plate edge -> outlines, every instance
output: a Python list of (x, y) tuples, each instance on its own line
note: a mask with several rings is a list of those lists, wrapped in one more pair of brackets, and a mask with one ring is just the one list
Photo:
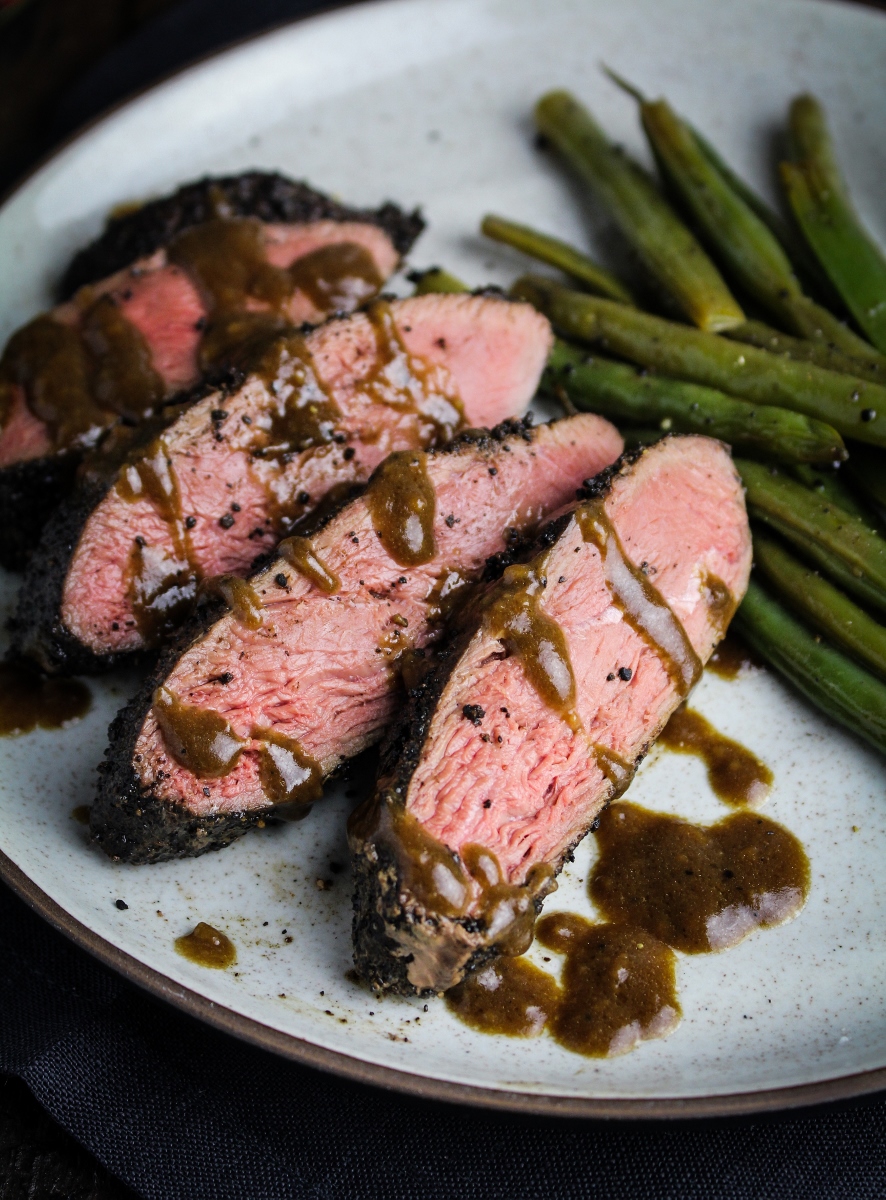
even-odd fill
[(552, 1096), (507, 1091), (436, 1079), (362, 1060), (342, 1052), (331, 1050), (273, 1028), (221, 1005), (178, 983), (104, 939), (75, 918), (32, 881), (8, 855), (0, 849), (0, 878), (35, 912), (60, 933), (129, 982), (216, 1029), (279, 1056), (354, 1081), (421, 1098), (529, 1115), (593, 1119), (670, 1120), (758, 1115), (859, 1098), (886, 1089), (886, 1067), (809, 1084), (715, 1096), (635, 1098)]
[[(60, 933), (129, 982), (216, 1029), (285, 1058), (354, 1081), (421, 1098), (528, 1115), (594, 1119), (665, 1120), (760, 1115), (869, 1096), (886, 1089), (886, 1067), (811, 1084), (709, 1097), (664, 1097), (651, 1100), (637, 1099), (547, 1096), (498, 1090), (434, 1079), (364, 1061), (284, 1033), (209, 1000), (136, 959), (93, 932), (44, 892), (4, 851), (0, 850), (0, 879), (35, 912)], [(285, 28), (353, 6), (360, 0), (333, 0), (302, 18), (286, 19), (214, 49), (191, 60), (130, 93), (86, 121), (50, 149), (0, 193), (0, 210), (57, 156), (94, 127), (154, 89), (211, 60)], [(822, 0), (834, 7), (851, 6), (884, 11), (884, 0)]]

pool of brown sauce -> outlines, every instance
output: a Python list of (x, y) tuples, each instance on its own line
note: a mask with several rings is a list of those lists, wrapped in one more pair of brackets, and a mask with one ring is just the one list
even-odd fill
[(198, 965), (212, 969), (226, 969), (236, 963), (236, 950), (232, 941), (221, 931), (204, 922), (199, 922), (192, 932), (176, 939), (174, 945), (177, 953)]
[(0, 736), (10, 736), (27, 733), (38, 727), (46, 729), (60, 729), (69, 722), (85, 715), (91, 706), (91, 694), (87, 686), (78, 680), (46, 677), (34, 667), (22, 662), (0, 663)]

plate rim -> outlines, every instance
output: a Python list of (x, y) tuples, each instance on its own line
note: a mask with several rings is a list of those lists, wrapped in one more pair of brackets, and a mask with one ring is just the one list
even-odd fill
[(465, 1104), (471, 1107), (529, 1115), (592, 1119), (663, 1120), (736, 1117), (776, 1113), (870, 1096), (886, 1088), (886, 1066), (807, 1084), (707, 1096), (641, 1098), (549, 1095), (490, 1088), (435, 1078), (371, 1062), (343, 1052), (332, 1050), (250, 1018), (177, 982), (101, 937), (44, 892), (4, 851), (0, 850), (0, 878), (19, 898), (60, 933), (129, 982), (217, 1030), (284, 1058), (355, 1082), (426, 1100)]
[[(435, 1078), (375, 1063), (319, 1045), (246, 1016), (179, 983), (101, 937), (44, 892), (14, 860), (0, 848), (0, 880), (51, 927), (131, 984), (216, 1030), (285, 1059), (355, 1082), (426, 1100), (462, 1104), (483, 1110), (562, 1118), (672, 1121), (774, 1114), (869, 1097), (886, 1090), (886, 1067), (844, 1075), (813, 1083), (706, 1096), (640, 1098), (588, 1096), (558, 1096), (491, 1088)], [(327, 0), (307, 15), (282, 20), (197, 56), (111, 104), (68, 134), (0, 193), (0, 211), (45, 167), (98, 125), (156, 89), (195, 68), (284, 29), (352, 7), (368, 0)], [(885, 0), (818, 0), (830, 6), (885, 11)]]

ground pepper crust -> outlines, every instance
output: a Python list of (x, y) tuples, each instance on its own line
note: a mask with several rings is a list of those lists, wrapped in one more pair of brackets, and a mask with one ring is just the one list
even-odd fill
[(201, 818), (185, 808), (160, 799), (141, 783), (133, 769), (133, 754), (139, 733), (152, 703), (155, 690), (168, 676), (181, 655), (225, 610), (223, 602), (215, 601), (199, 610), (168, 643), (156, 665), (133, 698), (117, 715), (109, 727), (108, 744), (98, 768), (98, 785), (90, 816), (90, 832), (93, 841), (115, 860), (144, 864), (184, 857), (195, 857), (212, 850), (222, 849), (270, 815), (271, 809), (227, 813)]
[(213, 215), (212, 198), (221, 193), (234, 216), (255, 217), (269, 223), (303, 223), (321, 220), (358, 221), (376, 225), (386, 233), (401, 256), (407, 253), (426, 225), (418, 210), (408, 214), (390, 201), (375, 210), (349, 209), (307, 185), (276, 173), (253, 171), (233, 176), (207, 177), (185, 185), (169, 196), (147, 202), (133, 212), (110, 218), (103, 233), (74, 257), (59, 285), (59, 299), (68, 300), (80, 286), (98, 281), (167, 245), (181, 230), (204, 221)]
[(48, 456), (16, 463), (0, 470), (0, 565), (8, 570), (23, 570), (33, 553), (43, 528), (55, 508), (72, 489), (81, 455), (74, 450), (63, 454)]
[[(25, 566), (25, 575), (19, 590), (12, 632), (11, 656), (32, 658), (41, 668), (52, 674), (101, 673), (140, 659), (144, 655), (111, 653), (98, 655), (70, 633), (61, 620), (61, 608), (66, 578), (84, 528), (92, 513), (108, 492), (111, 483), (88, 480), (80, 482), (70, 494), (60, 498), (43, 525), (42, 533)], [(225, 373), (226, 382), (220, 386), (202, 382), (185, 394), (170, 398), (169, 406), (195, 403), (218, 391), (221, 399), (238, 385), (243, 375), (233, 371)], [(80, 465), (80, 455), (37, 460), (48, 464), (75, 456), (75, 464)], [(5, 473), (0, 472), (0, 496)]]

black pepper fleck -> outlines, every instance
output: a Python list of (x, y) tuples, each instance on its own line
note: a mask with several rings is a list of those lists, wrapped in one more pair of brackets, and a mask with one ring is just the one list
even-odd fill
[(472, 704), (468, 704), (463, 706), (462, 710), (463, 716), (475, 726), (479, 726), (485, 716), (485, 711), (480, 705)]
[(282, 588), (287, 588), (287, 579), (286, 575), (282, 573), (278, 573), (274, 578), (274, 581), (276, 585)]
[(116, 908), (121, 911), (128, 910), (129, 907), (127, 903), (121, 899), (116, 899), (115, 904)]
[(618, 669), (618, 676), (624, 681), (630, 681), (633, 673), (631, 668), (627, 667), (622, 667)]
[(235, 524), (235, 519), (233, 515), (229, 513), (225, 513), (219, 520), (218, 525), (226, 530), (231, 528)]

